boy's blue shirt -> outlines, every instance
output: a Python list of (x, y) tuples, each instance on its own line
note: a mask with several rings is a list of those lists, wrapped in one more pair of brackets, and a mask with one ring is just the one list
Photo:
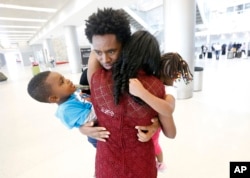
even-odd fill
[(78, 128), (85, 123), (85, 121), (90, 112), (91, 112), (92, 104), (88, 102), (83, 102), (79, 100), (75, 94), (72, 94), (67, 101), (59, 105), (55, 114), (62, 122), (64, 125), (71, 129), (71, 128), (75, 127)]

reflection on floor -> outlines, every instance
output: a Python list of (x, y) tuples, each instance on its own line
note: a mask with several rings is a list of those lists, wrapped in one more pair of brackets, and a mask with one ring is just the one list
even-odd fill
[[(178, 133), (176, 139), (172, 140), (166, 138), (162, 135), (160, 139), (161, 144), (164, 151), (164, 157), (167, 165), (167, 169), (165, 173), (159, 173), (159, 178), (218, 178), (229, 177), (229, 161), (250, 161), (250, 144), (249, 140), (250, 136), (250, 88), (249, 75), (250, 59), (233, 59), (229, 60), (221, 58), (218, 62), (214, 59), (195, 60), (195, 65), (204, 67), (203, 76), (203, 86), (202, 91), (193, 93), (193, 98), (176, 101), (176, 109), (174, 115)], [(87, 142), (86, 137), (81, 135), (76, 129), (68, 130), (54, 117), (55, 105), (51, 105), (39, 103), (33, 100), (27, 95), (26, 88), (28, 80), (32, 77), (31, 67), (24, 67), (19, 63), (9, 61), (6, 66), (0, 69), (3, 72), (9, 77), (8, 81), (4, 82), (0, 82), (0, 141), (1, 145), (0, 158), (0, 178), (87, 178), (93, 177), (94, 173), (94, 165), (95, 149)], [(56, 66), (53, 70), (61, 72), (77, 84), (81, 74), (71, 74), (68, 63)]]

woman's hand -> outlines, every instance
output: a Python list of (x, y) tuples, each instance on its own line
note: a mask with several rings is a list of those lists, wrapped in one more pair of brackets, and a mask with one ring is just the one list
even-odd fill
[(137, 137), (138, 135), (138, 140), (142, 142), (146, 142), (149, 141), (158, 129), (159, 127), (160, 129), (160, 124), (158, 118), (154, 118), (150, 121), (152, 121), (152, 124), (148, 126), (138, 126), (134, 127), (138, 130)]
[(101, 127), (96, 127), (94, 126), (94, 122), (92, 121), (93, 122), (88, 122), (79, 128), (79, 131), (83, 134), (85, 135), (93, 138), (100, 141), (106, 142), (106, 139), (109, 138), (110, 132), (105, 129), (107, 128)]

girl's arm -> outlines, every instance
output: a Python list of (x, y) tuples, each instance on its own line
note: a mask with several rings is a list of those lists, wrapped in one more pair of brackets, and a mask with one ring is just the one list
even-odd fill
[(167, 95), (165, 96), (165, 100), (157, 97), (149, 92), (150, 91), (146, 90), (138, 79), (130, 79), (129, 82), (129, 93), (140, 98), (156, 111), (158, 112), (158, 114), (161, 125), (164, 135), (170, 138), (175, 138), (176, 134), (176, 129), (172, 114), (174, 110), (175, 106), (175, 100), (173, 96), (171, 95)]
[(175, 138), (176, 134), (176, 128), (173, 118), (172, 114), (168, 116), (164, 116), (160, 114), (158, 114), (161, 125), (162, 130), (165, 136), (169, 138)]
[(157, 97), (149, 92), (150, 91), (146, 90), (142, 84), (138, 79), (134, 78), (129, 80), (129, 93), (140, 98), (149, 105), (156, 111), (160, 114), (166, 116), (168, 116), (174, 112), (175, 104), (175, 98), (171, 95), (167, 95), (165, 96), (165, 100)]

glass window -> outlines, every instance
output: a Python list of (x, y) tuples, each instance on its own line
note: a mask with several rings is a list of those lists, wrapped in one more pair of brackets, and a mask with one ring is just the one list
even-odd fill
[(245, 9), (250, 9), (250, 3), (246, 3), (245, 5)]
[(242, 4), (235, 6), (235, 11), (242, 11), (243, 9), (243, 4)]
[(234, 7), (228, 7), (227, 10), (228, 14), (229, 13), (234, 11)]

